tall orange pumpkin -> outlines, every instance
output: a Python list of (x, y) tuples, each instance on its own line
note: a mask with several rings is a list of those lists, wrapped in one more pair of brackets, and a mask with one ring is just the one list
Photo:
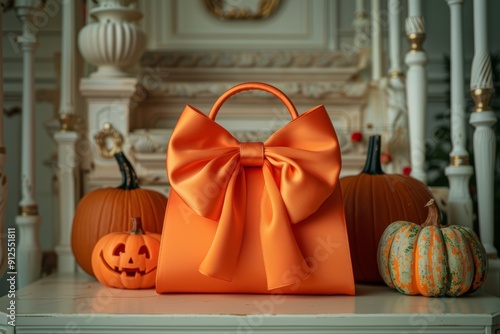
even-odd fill
[(423, 222), (427, 215), (425, 205), (432, 196), (427, 187), (419, 181), (409, 176), (398, 174), (385, 174), (381, 168), (380, 157), (380, 150), (381, 140), (380, 136), (370, 136), (367, 158), (363, 171), (358, 175), (343, 177), (340, 182), (344, 198), (345, 213), (355, 282), (370, 283), (380, 283), (384, 282), (379, 272), (377, 264), (377, 251), (379, 241), (388, 225), (397, 220), (403, 220), (417, 222)]
[(94, 275), (91, 262), (92, 252), (98, 240), (103, 236), (111, 232), (122, 232), (129, 229), (130, 217), (142, 217), (144, 224), (144, 229), (152, 233), (161, 233), (167, 200), (165, 196), (158, 192), (140, 188), (135, 171), (123, 152), (117, 152), (115, 157), (122, 175), (122, 184), (116, 188), (102, 188), (93, 190), (85, 195), (78, 204), (73, 221), (72, 234), (72, 249), (76, 260), (80, 267), (90, 275)]

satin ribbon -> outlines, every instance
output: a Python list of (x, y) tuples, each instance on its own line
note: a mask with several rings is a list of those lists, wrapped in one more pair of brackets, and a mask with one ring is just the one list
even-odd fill
[[(217, 230), (208, 251), (198, 270), (206, 276), (231, 281), (238, 262), (243, 236), (247, 196), (244, 168), (262, 168), (264, 189), (261, 201), (261, 220), (260, 224), (261, 244), (268, 289), (273, 289), (294, 284), (308, 276), (310, 271), (290, 226), (300, 222), (315, 212), (331, 194), (337, 185), (341, 166), (340, 150), (337, 138), (329, 117), (322, 105), (303, 114), (277, 131), (264, 143), (240, 143), (224, 128), (193, 107), (187, 106), (179, 119), (170, 139), (167, 155), (167, 172), (171, 186), (190, 208), (199, 215), (218, 222)], [(295, 269), (293, 276), (286, 274)]]

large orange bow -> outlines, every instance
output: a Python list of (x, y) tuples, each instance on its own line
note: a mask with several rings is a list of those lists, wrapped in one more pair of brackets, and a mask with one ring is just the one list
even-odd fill
[[(268, 290), (297, 283), (286, 278), (284, 274), (292, 268), (307, 268), (304, 258), (296, 241), (290, 224), (300, 222), (315, 212), (332, 193), (337, 185), (341, 164), (340, 148), (330, 119), (323, 106), (316, 107), (298, 117), (276, 132), (264, 143), (240, 143), (224, 128), (193, 107), (187, 106), (179, 119), (170, 139), (167, 156), (167, 172), (172, 187), (191, 209), (200, 215), (218, 222), (218, 226), (210, 248), (199, 268), (202, 274), (231, 282), (237, 264), (243, 237), (246, 205), (246, 186), (244, 167), (261, 167), (265, 184), (261, 204), (261, 225), (260, 229), (263, 257), (266, 273)], [(294, 279), (302, 280), (310, 274), (301, 270), (302, 276)]]

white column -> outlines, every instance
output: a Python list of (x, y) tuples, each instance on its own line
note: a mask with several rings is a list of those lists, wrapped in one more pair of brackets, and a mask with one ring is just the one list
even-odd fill
[(365, 0), (356, 0), (356, 13), (364, 13), (366, 12), (365, 7)]
[(473, 168), (469, 164), (469, 155), (466, 149), (466, 131), (464, 90), (462, 30), (462, 10), (463, 0), (446, 0), (450, 8), (451, 19), (450, 34), (451, 44), (450, 48), (451, 74), (451, 129), (452, 149), (450, 153), (450, 165), (446, 167), (445, 172), (448, 177), (450, 189), (448, 200), (448, 219), (451, 224), (460, 225), (473, 228), (473, 210), (472, 201), (469, 191), (469, 180), (473, 172)]
[(408, 67), (406, 85), (406, 89), (410, 144), (411, 176), (426, 184), (427, 178), (424, 168), (425, 160), (425, 119), (427, 96), (427, 79), (426, 72), (427, 56), (423, 49), (422, 45), (425, 38), (425, 31), (424, 20), (421, 14), (421, 0), (409, 0), (409, 12), (406, 21), (406, 33), (410, 44), (410, 48), (405, 57), (405, 62)]
[(400, 32), (401, 22), (401, 5), (400, 0), (388, 0), (388, 12), (389, 34), (389, 73), (393, 76), (398, 76), (402, 74), (401, 41), (401, 36)]
[(490, 57), (487, 42), (487, 7), (486, 0), (474, 0), (474, 39), (475, 53), (472, 65), (471, 82), (471, 93), (475, 101), (475, 108), (470, 118), (470, 122), (475, 128), (473, 140), (478, 203), (478, 215), (480, 238), (487, 252), (491, 256), (497, 257), (497, 251), (494, 245), (494, 174), (496, 151), (496, 137), (492, 127), (497, 121), (495, 114), (489, 105), (490, 99), (493, 92), (492, 73)]
[(78, 134), (74, 131), (66, 131), (62, 130), (53, 135), (58, 145), (58, 163), (57, 174), (59, 185), (59, 240), (55, 249), (58, 256), (58, 272), (74, 272), (76, 268), (76, 264), (71, 247), (71, 231), (72, 223), (75, 211), (76, 199), (76, 193), (75, 176), (77, 164), (75, 149), (75, 144), (78, 138)]
[(338, 51), (340, 44), (340, 33), (339, 35), (340, 27), (340, 15), (339, 10), (340, 12), (339, 0), (332, 0), (327, 2), (327, 6), (330, 16), (328, 20), (328, 25), (329, 33), (330, 37), (328, 43), (328, 48), (333, 51)]
[(59, 238), (58, 243), (55, 249), (58, 256), (58, 272), (74, 272), (76, 268), (76, 264), (71, 247), (71, 230), (76, 202), (76, 188), (75, 179), (77, 163), (75, 146), (78, 136), (73, 127), (75, 108), (76, 71), (75, 64), (75, 1), (67, 1), (62, 4), (62, 36), (61, 59), (60, 107), (59, 114), (61, 122), (61, 129), (53, 136), (58, 145), (58, 163), (57, 174), (59, 185), (59, 225), (58, 232)]
[(358, 51), (365, 49), (369, 46), (370, 42), (369, 30), (370, 26), (370, 22), (368, 18), (366, 13), (364, 0), (356, 0), (355, 16), (353, 22), (354, 36), (353, 40), (354, 48)]
[[(7, 176), (4, 170), (4, 167), (7, 162), (6, 147), (5, 149), (4, 138), (3, 113), (0, 116), (0, 230), (3, 235), (5, 228), (5, 215), (8, 189)], [(7, 268), (7, 254), (6, 250), (5, 237), (0, 237), (0, 277), (2, 276)], [(3, 59), (3, 31), (2, 27), (3, 19), (3, 13), (5, 5), (5, 1), (0, 1), (0, 59)], [(3, 97), (3, 80), (0, 80), (0, 106), (4, 106)], [(0, 60), (0, 78), (3, 78), (3, 62)]]
[(379, 80), (382, 76), (382, 34), (380, 8), (380, 0), (372, 0), (371, 14), (372, 40), (371, 47), (372, 53), (372, 80), (375, 81)]
[(38, 206), (35, 199), (35, 126), (34, 54), (37, 44), (37, 38), (33, 29), (33, 14), (41, 6), (41, 2), (37, 0), (17, 0), (14, 5), (18, 16), (23, 24), (23, 33), (17, 39), (23, 53), (23, 83), (22, 116), (21, 189), (22, 197), (19, 204), (20, 214), (15, 218), (18, 226), (19, 238), (17, 245), (17, 264), (18, 278), (17, 283), (18, 289), (38, 279), (41, 274), (41, 259), (42, 255), (39, 242), (38, 229), (40, 221), (38, 214)]
[(388, 0), (389, 46), (389, 67), (388, 71), (389, 79), (389, 84), (387, 88), (388, 106), (388, 114), (389, 126), (387, 142), (388, 153), (392, 156), (392, 161), (385, 165), (385, 171), (389, 173), (402, 173), (403, 167), (408, 166), (409, 162), (408, 124), (407, 117), (405, 89), (405, 82), (402, 67), (401, 44), (401, 4), (400, 0)]

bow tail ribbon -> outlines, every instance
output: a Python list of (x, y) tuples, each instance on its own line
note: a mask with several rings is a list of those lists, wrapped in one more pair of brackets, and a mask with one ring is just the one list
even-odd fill
[(284, 203), (267, 162), (263, 167), (263, 172), (265, 188), (261, 204), (261, 214), (262, 218), (260, 230), (263, 256), (266, 274), (268, 289), (274, 289), (294, 284), (306, 278), (310, 275), (310, 269), (306, 263), (293, 233), (287, 209)]
[(199, 267), (199, 272), (207, 276), (216, 278), (228, 281), (232, 281), (233, 275), (238, 262), (240, 252), (243, 239), (243, 235), (246, 212), (245, 208), (246, 204), (246, 185), (244, 173), (242, 172), (234, 172), (230, 177), (224, 197), (221, 215), (219, 221), (214, 238), (208, 251), (204, 259)]

